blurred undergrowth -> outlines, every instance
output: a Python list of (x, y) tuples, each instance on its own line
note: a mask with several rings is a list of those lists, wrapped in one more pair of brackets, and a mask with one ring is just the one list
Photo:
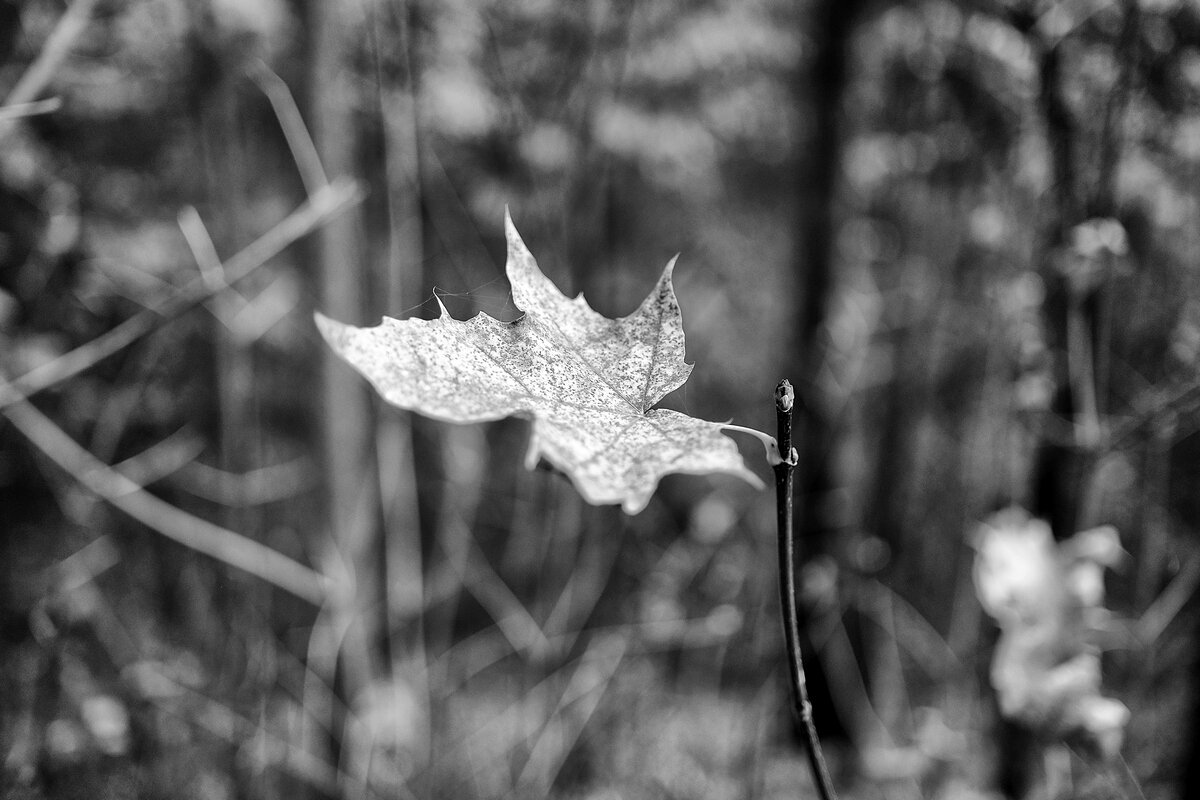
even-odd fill
[[(361, 325), (383, 314), (433, 316), (435, 291), (454, 316), (515, 316), (502, 276), (501, 208), (508, 202), (549, 277), (611, 317), (629, 312), (673, 253), (694, 375), (669, 407), (770, 430), (772, 386), (787, 373), (811, 422), (800, 503), (804, 623), (816, 660), (817, 719), (829, 723), (843, 797), (978, 797), (1040, 784), (1033, 744), (1000, 720), (987, 675), (995, 635), (973, 595), (966, 533), (996, 507), (1015, 501), (1053, 522), (1055, 537), (1110, 523), (1132, 557), (1108, 585), (1115, 628), (1104, 685), (1132, 711), (1123, 755), (1148, 798), (1196, 793), (1195, 673), (1200, 312), (1200, 10), (1193, 2), (837, 1), (623, 2), (0, 0), (0, 369), (9, 383), (0, 395), (0, 735), (4, 793), (19, 797), (793, 797), (809, 788), (787, 715), (775, 598), (771, 499), (729, 480), (672, 476), (638, 517), (585, 506), (558, 475), (523, 470), (524, 422), (448, 427), (380, 407), (353, 373), (327, 361), (310, 323), (312, 307)], [(1070, 796), (1107, 797), (1121, 792), (1077, 753), (1068, 764)]]

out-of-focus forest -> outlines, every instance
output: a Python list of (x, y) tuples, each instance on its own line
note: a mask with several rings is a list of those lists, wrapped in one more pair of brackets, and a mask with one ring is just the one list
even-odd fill
[[(728, 476), (668, 476), (642, 514), (586, 505), (558, 472), (523, 468), (528, 422), (447, 425), (388, 406), (319, 340), (312, 311), (360, 326), (393, 317), (517, 317), (503, 272), (505, 205), (548, 277), (611, 318), (632, 312), (673, 254), (693, 376), (665, 405), (699, 417), (774, 431), (773, 387), (782, 376), (796, 384), (798, 566), (810, 692), (836, 784), (845, 798), (1200, 797), (1200, 605), (1200, 8), (1194, 0), (656, 0), (0, 0), (0, 749), (5, 797), (781, 798), (815, 796), (789, 703), (778, 608), (774, 497)], [(1013, 504), (1048, 522), (1056, 540), (1111, 525), (1125, 554), (1090, 596), (1103, 619), (1102, 692), (1130, 710), (1109, 759), (1053, 733), (1062, 719), (1012, 719), (992, 665), (998, 634), (972, 579), (981, 522)], [(745, 440), (746, 463), (769, 483), (760, 444)]]

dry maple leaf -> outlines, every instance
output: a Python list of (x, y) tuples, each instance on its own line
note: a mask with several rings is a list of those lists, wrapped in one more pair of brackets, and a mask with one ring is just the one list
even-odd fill
[(515, 304), (526, 313), (511, 324), (480, 314), (466, 321), (454, 320), (439, 301), (440, 316), (433, 320), (385, 318), (377, 328), (357, 328), (316, 315), (317, 326), (333, 350), (363, 374), (389, 403), (445, 421), (467, 423), (517, 416), (533, 420), (526, 464), (532, 468), (541, 456), (568, 475), (584, 498), (594, 504), (618, 503), (631, 515), (645, 508), (660, 478), (667, 473), (731, 473), (761, 488), (761, 481), (747, 469), (734, 442), (720, 432), (723, 425), (652, 406), (686, 381), (693, 366), (684, 362), (684, 336), (680, 308), (671, 283), (672, 259), (653, 291), (630, 316), (610, 320), (592, 309), (581, 295), (570, 300), (542, 273), (506, 213), (507, 271)]

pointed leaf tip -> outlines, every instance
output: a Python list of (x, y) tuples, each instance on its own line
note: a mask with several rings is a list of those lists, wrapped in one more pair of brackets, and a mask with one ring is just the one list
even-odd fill
[(326, 316), (318, 311), (314, 311), (313, 314), (314, 323), (318, 331), (330, 346), (336, 350), (338, 349), (345, 330), (344, 325)]
[(673, 291), (672, 281), (673, 279), (673, 273), (680, 255), (677, 252), (667, 263), (661, 275), (658, 283), (659, 291), (663, 288), (669, 288)]
[(529, 252), (506, 207), (505, 212), (505, 235), (509, 262), (506, 266), (506, 272), (511, 267), (514, 256), (532, 261), (534, 256)]
[(518, 233), (510, 212), (509, 206), (506, 204), (504, 208), (504, 224), (506, 239), (510, 240), (514, 237), (520, 239), (519, 233)]
[(435, 291), (434, 296), (438, 306), (438, 315), (437, 319), (448, 318), (452, 319), (440, 296)]

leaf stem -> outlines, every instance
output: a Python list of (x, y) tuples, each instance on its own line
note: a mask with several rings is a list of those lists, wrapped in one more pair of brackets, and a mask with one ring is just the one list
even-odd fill
[(789, 380), (783, 379), (775, 390), (779, 452), (788, 454), (774, 466), (777, 500), (778, 546), (781, 608), (791, 687), (792, 711), (803, 724), (809, 762), (819, 797), (823, 800), (833, 800), (837, 798), (814, 724), (811, 705), (808, 696), (800, 646), (796, 582), (795, 547), (793, 524), (793, 501), (792, 472), (798, 461), (797, 451), (791, 445), (794, 392)]
[(730, 423), (719, 424), (720, 429), (750, 435), (758, 439), (763, 443), (766, 454), (766, 459), (769, 465), (776, 466), (782, 462), (781, 452), (777, 440), (768, 434), (758, 430)]

